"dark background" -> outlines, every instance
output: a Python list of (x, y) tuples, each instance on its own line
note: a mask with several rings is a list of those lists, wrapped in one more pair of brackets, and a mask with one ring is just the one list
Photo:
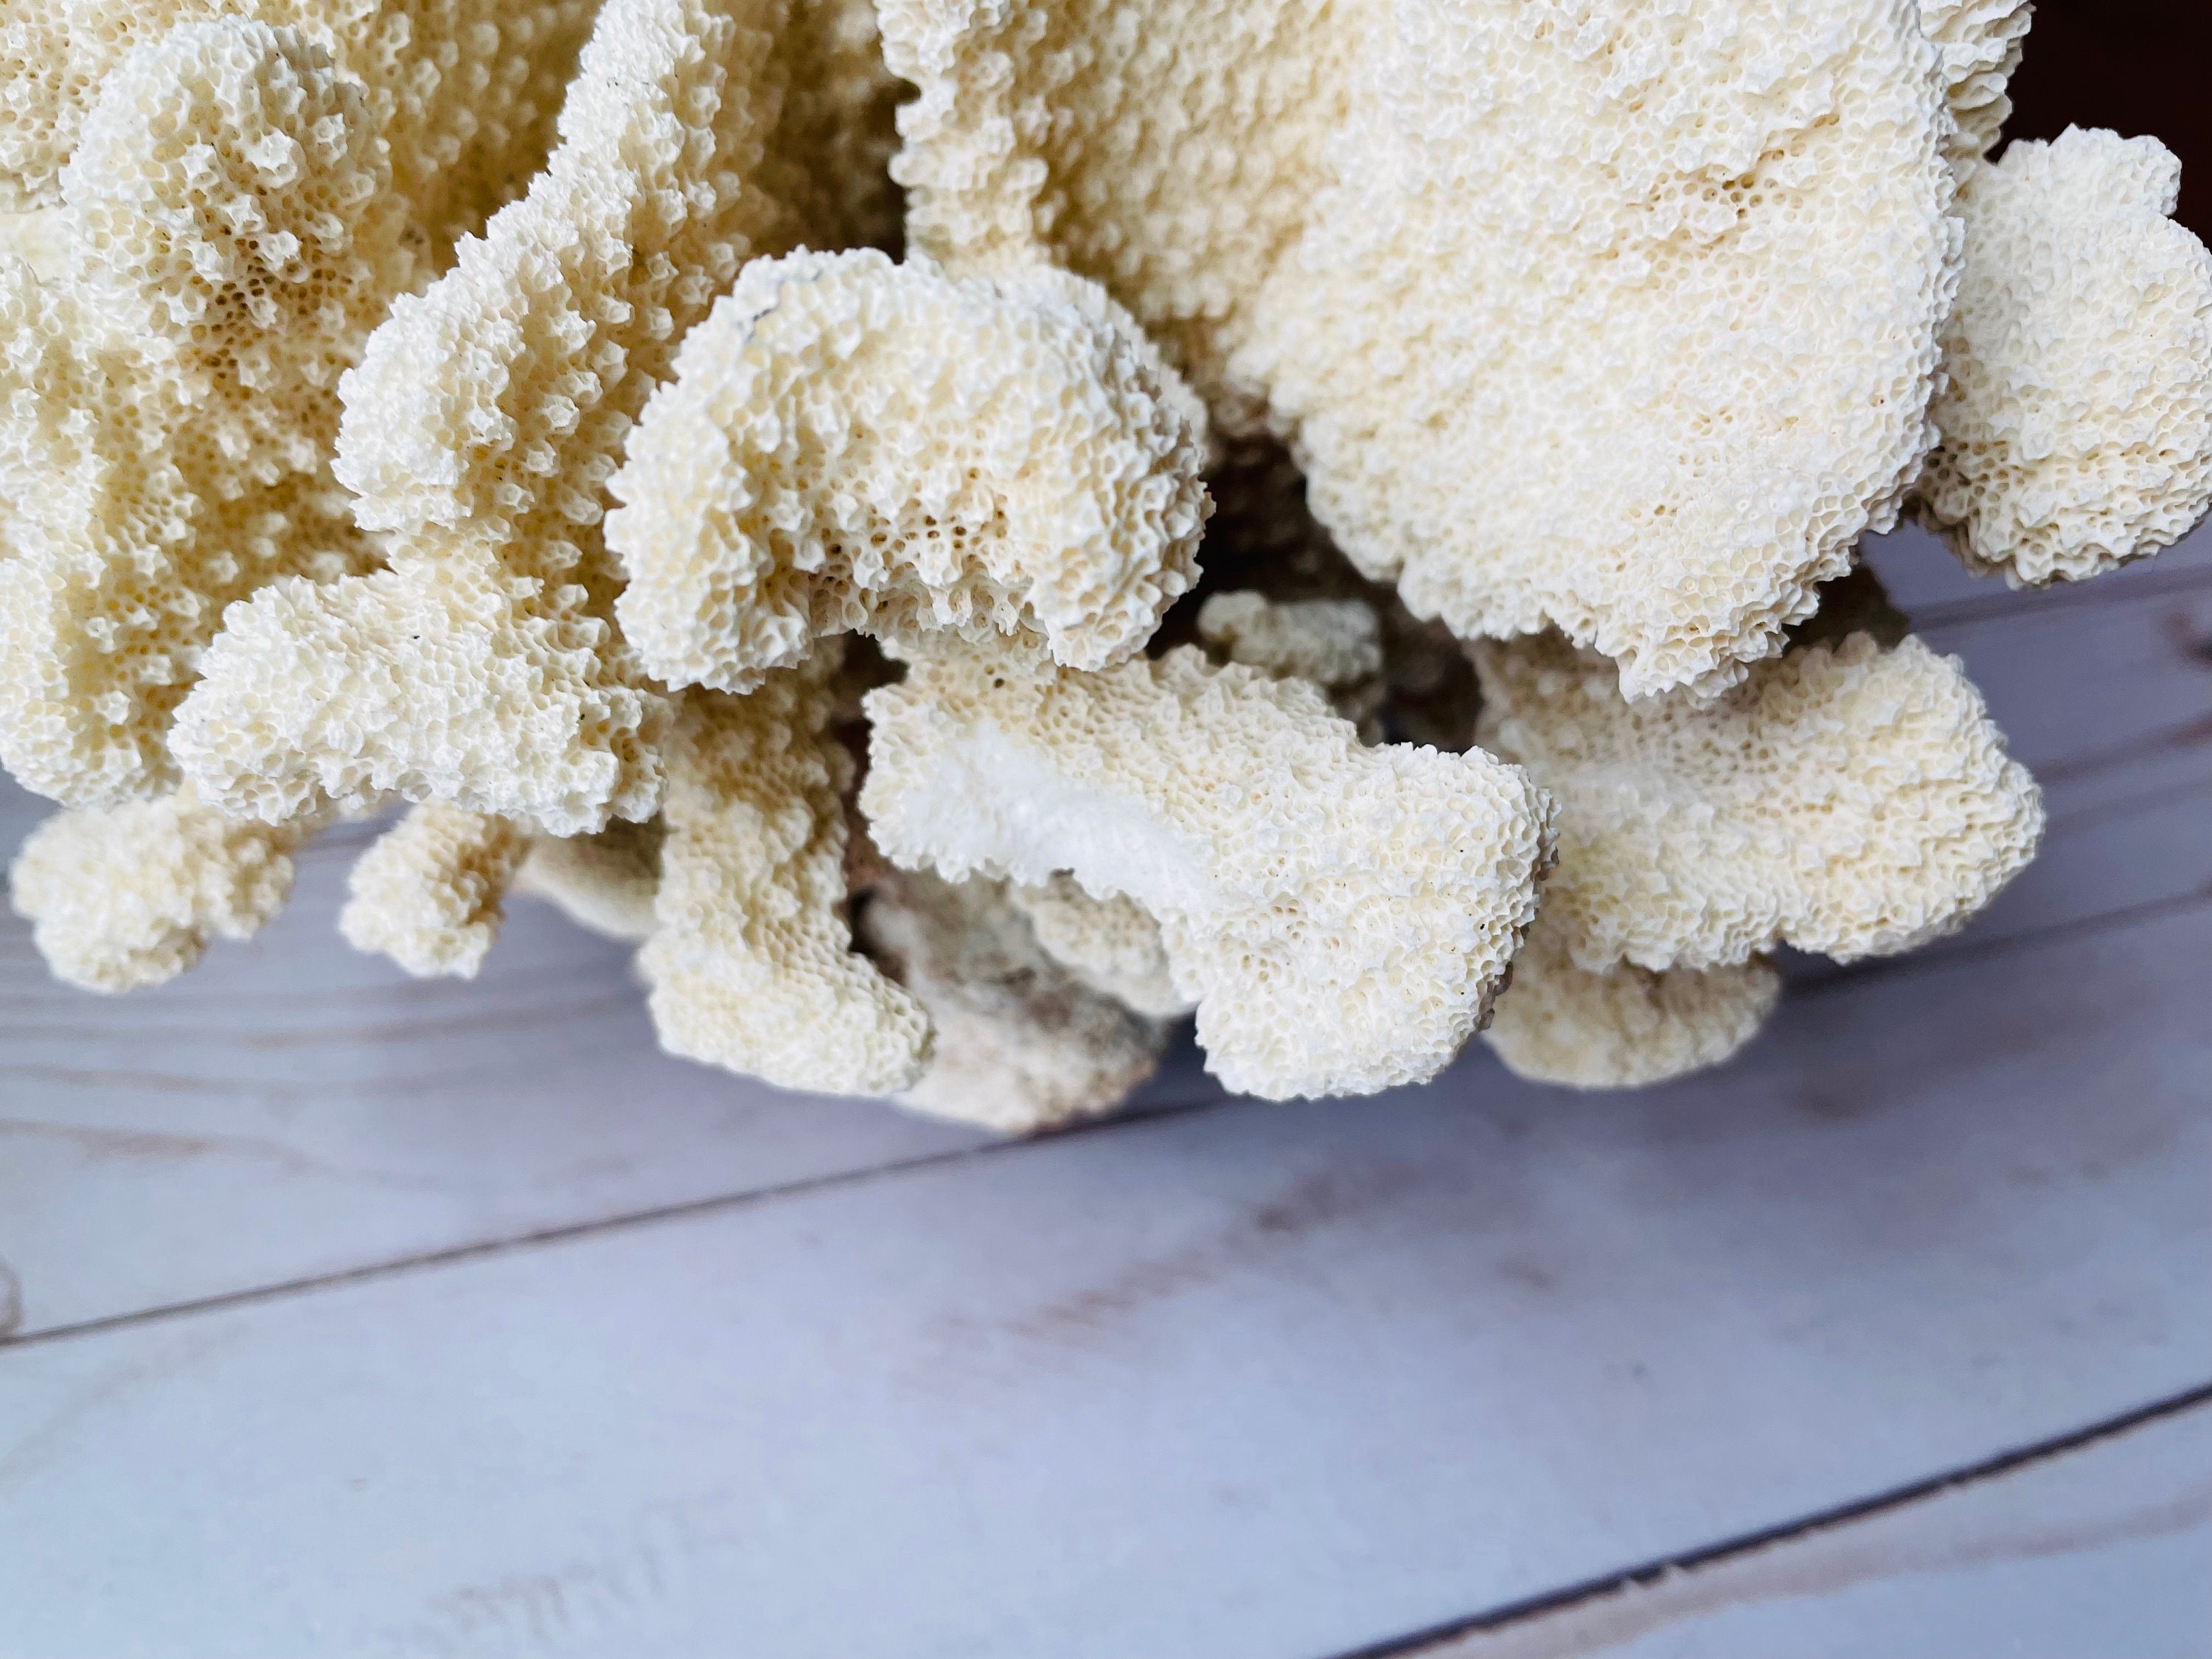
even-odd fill
[(2212, 242), (2212, 0), (2038, 0), (2021, 67), (2010, 83), (2015, 111), (2004, 129), (2008, 137), (2051, 138), (2069, 125), (2110, 128), (2128, 137), (2148, 134), (2160, 138), (2183, 161), (2183, 186), (2179, 217), (2202, 238)]

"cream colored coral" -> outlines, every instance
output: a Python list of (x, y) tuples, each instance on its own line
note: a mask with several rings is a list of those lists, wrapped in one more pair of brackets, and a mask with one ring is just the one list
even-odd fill
[(538, 837), (534, 840), (516, 878), (515, 890), (546, 900), (581, 927), (612, 939), (640, 943), (653, 932), (664, 825), (658, 817), (641, 823), (617, 820), (598, 833), (566, 838)]
[(1765, 957), (1729, 966), (1656, 971), (1624, 963), (1598, 972), (1575, 966), (1559, 930), (1540, 914), (1482, 1036), (1514, 1073), (1532, 1080), (1585, 1089), (1638, 1087), (1669, 1080), (1725, 1061), (1755, 1036), (1779, 1000), (1780, 977)]
[(683, 344), (673, 380), (649, 402), (610, 489), (618, 501), (605, 532), (629, 579), (615, 610), (649, 671), (666, 683), (745, 691), (769, 671), (803, 660), (817, 638), (860, 629), (897, 644), (939, 629), (976, 643), (1004, 632), (1041, 643), (1064, 664), (1093, 669), (1134, 652), (1189, 583), (1206, 515), (1203, 437), (1159, 389), (1165, 368), (1102, 295), (1061, 272), (1037, 272), (1004, 285), (952, 279), (868, 251), (756, 261)]
[(1008, 899), (1028, 920), (1038, 947), (1083, 983), (1140, 1014), (1164, 1018), (1190, 1012), (1194, 1003), (1176, 989), (1158, 922), (1134, 900), (1120, 894), (1093, 898), (1068, 874), (1060, 873), (1040, 885), (1010, 887)]
[(538, 164), (589, 9), (587, 0), (12, 0), (0, 21), (0, 193), (43, 222), (29, 276), (0, 256), (0, 544), (25, 556), (0, 585), (0, 652), (17, 665), (0, 698), (0, 754), (30, 786), (73, 804), (111, 803), (174, 784), (164, 731), (228, 603), (288, 574), (325, 579), (374, 568), (378, 554), (353, 523), (327, 468), (337, 416), (336, 380), (398, 292), (418, 282)]
[(828, 702), (817, 667), (779, 672), (746, 697), (699, 691), (686, 697), (672, 735), (654, 931), (637, 958), (651, 988), (648, 1002), (663, 1046), (672, 1053), (762, 1077), (781, 1086), (831, 1094), (890, 1095), (915, 1085), (929, 1056), (929, 1023), (915, 1000), (853, 951), (844, 910), (846, 827), (840, 795), (850, 779), (850, 757), (822, 731)]
[(436, 805), (415, 807), (356, 862), (349, 876), (349, 901), (339, 915), (339, 930), (356, 949), (386, 955), (414, 976), (475, 977), (500, 928), (505, 896), (529, 848), (529, 836), (508, 821)]
[(1954, 169), (1961, 179), (1973, 173), (1995, 142), (2012, 108), (2007, 89), (2009, 78), (2020, 65), (2033, 11), (2031, 0), (1918, 0), (1921, 27), (1935, 46), (1955, 129), (1949, 148)]
[(324, 587), (281, 583), (232, 613), (179, 719), (173, 747), (206, 794), (238, 811), (276, 817), (319, 797), (349, 801), (389, 792), (533, 821), (558, 836), (650, 815), (660, 786), (657, 745), (668, 709), (615, 629), (611, 609), (622, 575), (602, 543), (604, 489), (635, 414), (671, 369), (678, 340), (750, 258), (788, 249), (806, 230), (778, 184), (804, 184), (811, 159), (780, 148), (786, 90), (804, 40), (782, 0), (607, 0), (560, 116), (561, 144), (524, 198), (499, 213), (427, 295), (398, 304), (346, 380), (337, 475), (357, 493), (356, 518), (391, 538), (389, 570)]
[(12, 255), (27, 262), (34, 276), (45, 281), (53, 281), (66, 273), (69, 252), (69, 228), (66, 216), (57, 207), (17, 213), (0, 212), (0, 258)]
[(337, 417), (337, 380), (394, 294), (414, 279), (419, 252), (363, 94), (297, 32), (234, 20), (181, 27), (125, 58), (106, 78), (62, 179), (63, 205), (44, 214), (47, 275), (0, 256), (0, 538), (14, 552), (0, 570), (0, 757), (26, 785), (73, 805), (106, 805), (173, 786), (178, 777), (164, 739), (226, 604), (287, 573), (326, 579), (374, 565), (376, 551), (350, 521), (326, 464)]
[(248, 939), (276, 914), (293, 884), (293, 853), (320, 824), (304, 819), (276, 826), (234, 820), (199, 804), (188, 790), (111, 808), (64, 811), (46, 819), (22, 844), (9, 872), (14, 910), (34, 923), (33, 941), (56, 976), (86, 989), (118, 993), (161, 983), (195, 964), (212, 939)]
[(1731, 967), (1783, 943), (1845, 959), (1908, 949), (1955, 928), (1990, 899), (2033, 855), (2044, 823), (2040, 796), (2027, 770), (2005, 756), (2003, 740), (1958, 663), (1909, 638), (1893, 650), (1856, 634), (1835, 648), (1813, 646), (1759, 666), (1748, 682), (1711, 705), (1682, 695), (1629, 703), (1610, 665), (1551, 635), (1477, 647), (1485, 697), (1477, 741), (1522, 765), (1558, 802), (1559, 866), (1546, 890), (1543, 914), (1576, 966), (1599, 972), (1624, 961), (1650, 969)]
[(933, 1059), (920, 1081), (898, 1097), (901, 1103), (929, 1114), (1012, 1134), (1057, 1127), (1117, 1106), (1156, 1069), (1167, 1027), (1137, 1015), (1060, 966), (1042, 948), (1003, 884), (978, 878), (951, 884), (924, 872), (895, 872), (870, 895), (858, 926), (861, 939), (927, 1011), (934, 1030)]
[(1518, 771), (1487, 757), (1402, 747), (1366, 749), (1311, 686), (1235, 666), (1216, 669), (1188, 647), (1094, 674), (1053, 668), (1029, 656), (966, 651), (914, 662), (904, 683), (870, 692), (871, 769), (860, 799), (878, 845), (894, 862), (961, 879), (974, 872), (1035, 884), (1066, 870), (1091, 895), (1130, 896), (1159, 920), (1176, 991), (1194, 1000), (1209, 1066), (1232, 1088), (1272, 1097), (1366, 1091), (1435, 1075), (1479, 1025), (1530, 915), (1549, 847), (1545, 803)]
[(1724, 686), (1776, 649), (1865, 530), (1887, 528), (1932, 437), (1925, 417), (1956, 253), (1944, 77), (1909, 0), (1596, 0), (1569, 9), (1519, 0), (1013, 0), (989, 6), (883, 0), (887, 59), (921, 89), (901, 117), (914, 241), (957, 270), (996, 270), (1046, 257), (1100, 281), (1159, 337), (1232, 426), (1264, 417), (1294, 441), (1318, 518), (1358, 566), (1467, 638), (1557, 626), (1620, 660), (1629, 693)]
[(153, 45), (174, 27), (236, 19), (290, 29), (359, 86), (373, 126), (386, 137), (394, 189), (416, 206), (422, 227), (438, 244), (475, 232), (491, 211), (515, 194), (549, 148), (555, 114), (594, 5), (590, 0), (10, 0), (0, 21), (0, 210), (53, 204), (64, 194), (63, 174), (108, 78), (134, 50)]
[(1375, 720), (1384, 696), (1382, 625), (1373, 607), (1360, 599), (1274, 600), (1258, 592), (1245, 590), (1212, 593), (1205, 600), (1195, 620), (1198, 632), (1216, 660), (1244, 664), (1276, 677), (1294, 676), (1309, 681), (1328, 692), (1335, 711), (1360, 728), (1364, 741), (1380, 741)]
[(1918, 488), (1923, 514), (1975, 568), (2001, 570), (2015, 584), (2083, 579), (2176, 542), (2212, 507), (2212, 253), (2174, 221), (2180, 164), (2158, 141), (2071, 128), (2054, 143), (2017, 142), (1971, 179), (1960, 199), (1967, 234), (1963, 283), (1944, 337), (1949, 386), (1934, 404), (1943, 440)]

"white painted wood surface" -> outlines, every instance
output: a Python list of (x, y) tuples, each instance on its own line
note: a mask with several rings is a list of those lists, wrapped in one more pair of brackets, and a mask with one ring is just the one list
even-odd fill
[(2055, 826), (2045, 859), (1977, 926), (1919, 959), (1842, 972), (1807, 964), (1772, 1032), (1719, 1074), (1640, 1096), (1582, 1097), (1517, 1084), (1479, 1052), (1437, 1085), (1361, 1103), (1227, 1105), (1186, 1060), (1152, 1098), (1204, 1108), (1014, 1146), (868, 1106), (787, 1097), (656, 1056), (620, 954), (523, 903), (477, 984), (418, 986), (344, 950), (330, 931), (349, 847), (312, 852), (294, 911), (173, 988), (111, 1002), (46, 983), (18, 923), (0, 934), (0, 1239), (22, 1336), (0, 1346), (0, 1656), (362, 1654), (1258, 1656), (1320, 1659), (1846, 1504), (2212, 1380), (2212, 537), (2085, 589), (2009, 596), (1903, 535), (1875, 553), (2048, 781)]
[(1595, 1102), (1519, 1086), (1479, 1062), (1440, 1085), (1358, 1104), (1228, 1105), (646, 1225), (0, 1352), (1, 1595), (29, 1653), (397, 1653), (1322, 1655), (1820, 1509), (2088, 1422), (2212, 1377), (2212, 1121), (2203, 1109), (2212, 1048), (2199, 1000), (2170, 994), (2212, 974), (2212, 939), (2194, 915), (2002, 958), (2038, 970), (2001, 978), (1969, 962), (1802, 997), (1745, 1061), (1717, 1082)]
[[(307, 848), (294, 904), (255, 941), (216, 945), (198, 969), (169, 985), (118, 1000), (84, 994), (50, 980), (20, 919), (0, 915), (0, 1281), (10, 1285), (21, 1334), (599, 1219), (943, 1155), (987, 1138), (866, 1103), (799, 1097), (671, 1059), (658, 1051), (623, 948), (575, 929), (545, 906), (516, 900), (489, 971), (477, 982), (414, 982), (385, 960), (351, 952), (335, 932), (345, 871), (371, 833), (355, 825)], [(0, 838), (9, 847), (48, 807), (0, 781)], [(1188, 1062), (1151, 1087), (1151, 1102), (1220, 1093)]]
[(2118, 1659), (2199, 1659), (2212, 1648), (2212, 1404), (2003, 1474), (1611, 1594), (1489, 1632), (1414, 1650), (1419, 1659), (1964, 1659), (1970, 1656), (2100, 1655)]

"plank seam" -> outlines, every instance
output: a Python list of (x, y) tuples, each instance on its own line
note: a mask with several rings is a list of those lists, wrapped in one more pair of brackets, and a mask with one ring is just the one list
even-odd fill
[(2161, 1420), (2212, 1405), (2212, 1382), (2207, 1382), (2082, 1427), (1799, 1518), (1754, 1530), (1367, 1645), (1326, 1656), (1326, 1659), (1418, 1659), (1469, 1638), (1537, 1620), (1612, 1595), (1650, 1587), (1674, 1574), (1697, 1571), (1776, 1545), (1811, 1537), (2050, 1461)]
[(2132, 581), (2084, 588), (2077, 583), (2038, 594), (2009, 591), (1930, 605), (1909, 616), (1916, 633), (1926, 634), (1990, 621), (2017, 621), (2146, 599), (2190, 593), (2212, 585), (2212, 568), (2194, 568), (2145, 574)]
[(1902, 978), (1978, 962), (2186, 915), (2212, 906), (2212, 886), (2175, 896), (2149, 900), (2094, 915), (2070, 920), (1984, 941), (1966, 940), (1948, 950), (1937, 944), (1901, 955), (1838, 964), (1789, 984), (1784, 994), (1796, 1000), (1879, 980)]
[(1217, 1093), (1189, 1100), (1146, 1105), (1112, 1117), (1024, 1137), (1009, 1138), (730, 1193), (567, 1223), (496, 1238), (479, 1240), (382, 1261), (0, 1336), (0, 1360), (16, 1350), (390, 1278), (603, 1234), (726, 1212), (774, 1200), (850, 1187), (1164, 1118), (1241, 1099)]
[[(356, 1267), (1, 1336), (0, 1358), (14, 1349), (64, 1340), (413, 1273), (631, 1228), (696, 1217), (986, 1158), (1080, 1135), (1101, 1134), (1220, 1106), (1266, 1104), (1219, 1092), (1145, 1107), (1042, 1134), (1003, 1139), (758, 1188), (581, 1220)], [(2144, 923), (2212, 905), (2212, 889), (2179, 901), (2160, 900), (1991, 942), (1983, 948), (1885, 959), (1847, 967), (1786, 988), (1787, 996), (1802, 999), (1875, 979), (1936, 969)]]

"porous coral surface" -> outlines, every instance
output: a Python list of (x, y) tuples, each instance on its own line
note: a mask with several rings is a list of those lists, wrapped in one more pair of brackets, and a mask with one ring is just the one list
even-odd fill
[(1730, 683), (1814, 607), (1815, 585), (1841, 573), (1861, 532), (1888, 526), (1928, 445), (1938, 327), (1956, 279), (1948, 115), (1936, 52), (1906, 0), (1527, 3), (1523, 0), (1081, 0), (1069, 5), (963, 7), (884, 0), (889, 61), (921, 89), (901, 117), (913, 236), (957, 269), (1050, 258), (1099, 280), (1161, 337), (1231, 425), (1264, 422), (1292, 438), (1320, 518), (1355, 563), (1464, 635), (1559, 628), (1620, 659), (1629, 694)]
[(895, 643), (941, 632), (981, 644), (1000, 633), (1036, 641), (1059, 663), (1095, 669), (1135, 652), (1189, 583), (1206, 514), (1198, 429), (1163, 393), (1164, 364), (1127, 319), (1079, 280), (1042, 270), (1002, 289), (865, 252), (757, 261), (684, 343), (673, 381), (649, 403), (611, 490), (623, 505), (608, 517), (607, 538), (629, 577), (617, 613), (649, 669), (665, 682), (744, 692), (769, 670), (803, 662), (817, 638), (860, 629)]
[(2212, 257), (2172, 219), (2178, 168), (2155, 140), (2093, 131), (2002, 149), (2008, 82), (2031, 44), (2019, 0), (12, 0), (0, 17), (0, 761), (64, 807), (19, 853), (9, 889), (58, 975), (103, 992), (158, 982), (276, 912), (298, 846), (340, 812), (392, 815), (354, 871), (343, 935), (422, 976), (477, 973), (516, 893), (630, 943), (666, 1047), (789, 1088), (874, 1096), (1013, 1133), (1110, 1111), (1153, 1069), (1183, 1013), (1224, 1083), (1265, 1097), (1365, 1092), (1436, 1076), (1479, 1030), (1513, 1070), (1576, 1088), (1642, 1085), (1726, 1060), (1775, 1008), (1780, 945), (1849, 958), (1907, 949), (1965, 924), (2034, 854), (2041, 800), (1960, 666), (1916, 639), (1854, 555), (1909, 508), (1977, 571), (2022, 585), (2087, 578), (2176, 541), (2212, 504)]
[(2169, 545), (2201, 520), (2212, 501), (2212, 254), (2174, 221), (2180, 165), (2156, 140), (2070, 129), (2052, 143), (2022, 142), (1970, 179), (1960, 201), (1966, 234), (1962, 289), (1945, 330), (1947, 386), (1933, 407), (1943, 438), (1918, 489), (1922, 515), (1945, 533), (1972, 567), (1998, 570), (2017, 585), (2083, 579)]
[(1367, 1091), (1435, 1075), (1479, 1026), (1535, 908), (1536, 884), (1551, 861), (1547, 804), (1518, 771), (1478, 751), (1455, 756), (1407, 745), (1366, 748), (1312, 685), (1236, 665), (1216, 669), (1188, 647), (1160, 659), (1087, 675), (1002, 654), (957, 650), (914, 665), (903, 684), (870, 693), (871, 771), (860, 799), (879, 848), (896, 862), (960, 879), (975, 873), (1035, 884), (1063, 869), (1092, 896), (1131, 897), (1159, 920), (1174, 988), (1193, 1000), (1211, 1065), (1231, 1086), (1269, 1097)]

